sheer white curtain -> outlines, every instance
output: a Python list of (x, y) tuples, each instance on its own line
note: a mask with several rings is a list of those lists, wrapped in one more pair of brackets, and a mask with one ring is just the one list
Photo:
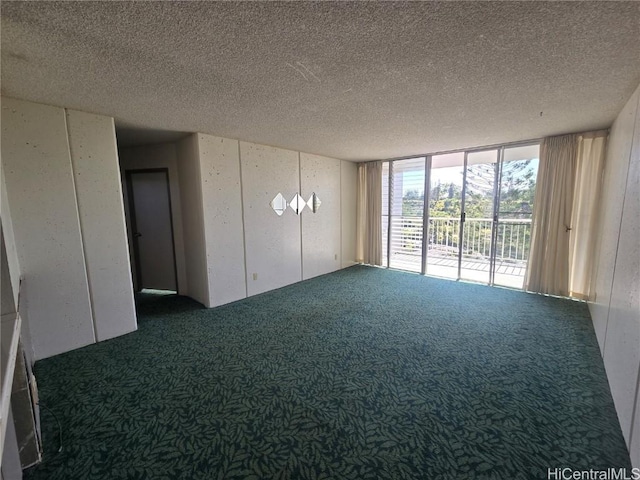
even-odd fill
[(357, 249), (356, 253), (357, 261), (365, 264), (382, 265), (382, 230), (381, 226), (382, 194), (382, 161), (358, 164), (357, 216)]
[(588, 298), (597, 228), (597, 202), (604, 163), (606, 132), (594, 132), (587, 134), (576, 134), (544, 138), (540, 148), (540, 159), (534, 205), (530, 256), (525, 277), (525, 290), (554, 295)]
[(594, 256), (598, 232), (598, 215), (607, 139), (607, 130), (580, 135), (578, 139), (577, 168), (574, 198), (574, 205), (571, 222), (572, 226), (570, 242), (570, 258), (569, 295), (576, 298), (589, 299), (591, 294), (591, 287), (595, 261)]

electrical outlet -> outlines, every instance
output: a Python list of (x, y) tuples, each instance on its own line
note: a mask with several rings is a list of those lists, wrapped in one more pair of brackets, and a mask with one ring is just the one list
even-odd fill
[(336, 253), (334, 256), (335, 261), (336, 260), (338, 260), (338, 256)]
[(256, 281), (258, 277), (258, 274), (257, 273), (253, 273), (252, 277), (254, 281)]

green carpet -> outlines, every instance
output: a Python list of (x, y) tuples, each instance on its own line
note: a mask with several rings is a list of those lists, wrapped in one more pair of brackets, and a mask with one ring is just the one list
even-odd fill
[(599, 469), (630, 466), (586, 304), (576, 302), (374, 268), (357, 266), (208, 311), (186, 297), (142, 295), (138, 300), (139, 331), (36, 363), (41, 401), (55, 413), (62, 425), (63, 451), (58, 453), (58, 427), (50, 412), (42, 410), (45, 461), (25, 474), (28, 479), (356, 479), (547, 478), (547, 468)]

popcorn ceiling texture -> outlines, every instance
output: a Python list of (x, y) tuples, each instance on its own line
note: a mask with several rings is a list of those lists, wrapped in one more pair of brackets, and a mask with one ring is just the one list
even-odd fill
[[(552, 134), (608, 127), (640, 81), (640, 2), (420, 2), (414, 3), (364, 2), (227, 3), (217, 2), (2, 2), (2, 7), (2, 91), (3, 95), (114, 116), (127, 143), (135, 143), (138, 133), (155, 140), (164, 138), (161, 130), (202, 132), (350, 160), (385, 158), (533, 138)], [(140, 127), (156, 130), (144, 133)]]

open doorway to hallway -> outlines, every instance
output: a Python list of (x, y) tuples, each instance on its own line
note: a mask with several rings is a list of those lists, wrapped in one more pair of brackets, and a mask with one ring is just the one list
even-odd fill
[(134, 290), (138, 292), (150, 290), (171, 293), (187, 294), (185, 249), (182, 204), (181, 199), (179, 165), (176, 144), (188, 133), (135, 127), (116, 122), (116, 131), (130, 260)]

